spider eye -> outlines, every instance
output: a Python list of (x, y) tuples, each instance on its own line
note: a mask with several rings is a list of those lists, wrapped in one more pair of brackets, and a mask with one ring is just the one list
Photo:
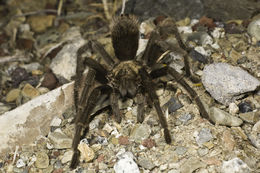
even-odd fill
[(119, 15), (122, 17), (126, 17), (129, 18), (129, 14), (127, 13)]
[(140, 33), (140, 38), (143, 39), (145, 38), (145, 34), (144, 33)]

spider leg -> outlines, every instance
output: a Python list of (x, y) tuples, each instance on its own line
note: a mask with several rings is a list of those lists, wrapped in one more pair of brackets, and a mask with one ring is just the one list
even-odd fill
[(164, 115), (160, 106), (159, 99), (157, 95), (156, 94), (154, 86), (155, 86), (153, 82), (152, 83), (152, 79), (148, 73), (145, 68), (141, 68), (139, 71), (142, 81), (143, 84), (145, 89), (148, 94), (149, 98), (151, 99), (153, 103), (159, 118), (160, 123), (162, 127), (164, 130), (164, 134), (166, 143), (170, 144), (171, 142), (171, 138), (166, 119), (164, 116)]
[(119, 93), (117, 93), (114, 89), (110, 95), (110, 103), (113, 113), (115, 116), (115, 118), (116, 122), (120, 123), (121, 121), (121, 116), (119, 107), (118, 102), (119, 97)]
[(101, 43), (95, 40), (92, 40), (91, 42), (93, 50), (101, 56), (110, 67), (111, 69), (115, 63), (114, 61), (104, 48), (101, 44)]
[[(74, 104), (77, 111), (78, 109), (79, 94), (79, 90), (81, 83), (83, 75), (83, 73), (85, 69), (83, 56), (82, 56), (85, 51), (89, 48), (89, 44), (88, 43), (84, 45), (78, 49), (77, 54), (77, 61), (76, 72), (76, 76), (74, 86)], [(90, 76), (91, 76), (92, 72), (91, 71), (88, 75), (89, 77), (86, 77), (86, 79), (90, 80), (90, 78), (93, 78), (93, 80), (95, 76), (91, 77)]]
[(212, 122), (209, 117), (209, 115), (200, 99), (198, 95), (186, 82), (183, 78), (184, 77), (173, 68), (169, 67), (168, 68), (168, 73), (173, 76), (176, 81), (177, 82), (185, 88), (185, 89), (195, 101), (199, 108), (200, 113), (203, 118), (207, 119)]
[[(77, 103), (76, 104), (78, 105), (75, 105), (77, 109), (76, 108), (77, 112), (76, 110), (77, 113), (75, 122), (78, 123), (76, 122), (80, 121), (82, 114), (84, 108), (86, 104), (84, 103), (87, 99), (87, 97), (89, 93), (91, 87), (94, 83), (95, 75), (96, 75), (96, 71), (94, 69), (90, 68), (89, 69), (89, 70), (87, 74), (86, 79), (84, 83), (84, 87), (83, 90), (80, 95), (81, 95), (81, 96)], [(74, 92), (77, 92), (77, 95), (79, 95), (78, 90), (75, 90), (75, 86), (74, 88)]]
[(76, 124), (75, 129), (75, 133), (72, 145), (72, 148), (74, 153), (72, 158), (70, 167), (71, 169), (75, 169), (79, 161), (79, 159), (80, 153), (78, 149), (78, 145), (80, 142), (80, 140), (84, 138), (84, 137), (88, 131), (91, 116), (90, 116), (99, 99), (99, 97), (101, 94), (101, 89), (105, 87), (104, 86), (100, 86), (93, 89), (90, 94), (87, 101), (86, 106), (82, 112), (83, 113), (76, 115), (78, 116), (75, 123)]
[(184, 88), (189, 94), (196, 103), (198, 105), (200, 113), (203, 118), (207, 119), (211, 122), (212, 122), (209, 117), (208, 113), (205, 108), (203, 104), (195, 90), (192, 89), (183, 78), (185, 77), (182, 75), (173, 68), (168, 66), (162, 66), (164, 67), (153, 70), (150, 74), (153, 79), (156, 78), (170, 74), (175, 80), (177, 82), (182, 86), (184, 87)]
[(136, 94), (137, 100), (137, 121), (140, 123), (142, 123), (144, 119), (144, 112), (145, 110), (144, 108), (145, 104), (144, 106), (145, 102), (145, 98), (141, 91), (144, 89), (139, 88), (138, 91), (137, 96)]
[(160, 50), (160, 46), (157, 44), (156, 43), (157, 40), (159, 40), (159, 35), (156, 31), (152, 31), (146, 47), (142, 56), (142, 61), (143, 59), (144, 63), (150, 67), (155, 63), (157, 59), (160, 55), (158, 50)]
[(183, 41), (178, 31), (178, 29), (175, 20), (172, 18), (168, 18), (163, 21), (162, 22), (158, 27), (158, 28), (160, 35), (167, 34), (174, 34), (179, 46), (184, 50), (186, 51), (186, 54), (184, 56), (184, 60), (185, 76), (189, 78), (192, 82), (196, 83), (200, 81), (198, 77), (194, 76), (191, 72), (191, 70), (189, 62), (189, 54), (194, 50), (186, 46)]
[[(86, 100), (87, 93), (85, 95), (84, 92), (86, 92), (91, 84), (90, 80), (91, 81), (93, 81), (94, 78), (96, 78), (96, 80), (103, 84), (105, 84), (108, 82), (106, 78), (107, 72), (107, 70), (100, 64), (95, 60), (88, 57), (84, 57), (82, 56), (85, 51), (90, 48), (90, 42), (78, 49), (77, 54), (77, 62), (76, 73), (76, 77), (74, 85), (74, 103), (77, 111), (78, 107), (78, 105), (82, 105), (82, 102), (78, 104), (79, 100)], [(83, 94), (79, 93), (80, 87), (81, 86), (82, 86), (81, 82), (83, 79), (83, 73), (85, 69), (86, 66), (90, 67), (89, 70), (88, 74), (87, 74), (85, 83), (84, 87)], [(93, 70), (95, 70), (95, 73), (97, 74), (94, 74)], [(79, 96), (79, 95), (81, 95), (80, 99)], [(91, 67), (92, 69), (92, 70), (90, 69)]]

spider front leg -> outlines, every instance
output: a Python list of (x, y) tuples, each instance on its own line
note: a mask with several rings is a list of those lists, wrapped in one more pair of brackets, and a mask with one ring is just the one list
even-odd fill
[(143, 84), (145, 89), (148, 94), (148, 96), (151, 100), (153, 103), (155, 108), (158, 115), (159, 120), (161, 125), (164, 130), (164, 135), (166, 143), (170, 144), (171, 142), (171, 138), (166, 119), (164, 116), (164, 115), (160, 106), (159, 99), (155, 91), (154, 84), (152, 81), (152, 79), (148, 73), (145, 68), (141, 68), (139, 71), (142, 81)]
[(137, 100), (137, 120), (140, 124), (141, 123), (144, 121), (144, 116), (145, 108), (144, 110), (145, 102), (145, 98), (143, 94), (142, 95), (142, 90), (144, 89), (140, 88), (138, 90), (137, 96), (136, 94)]
[(90, 94), (87, 101), (86, 106), (79, 116), (79, 118), (77, 118), (75, 126), (75, 134), (72, 145), (73, 153), (74, 151), (70, 166), (71, 169), (75, 169), (79, 162), (80, 151), (78, 149), (78, 145), (80, 142), (80, 140), (84, 138), (88, 131), (90, 122), (91, 116), (90, 116), (98, 101), (101, 94), (101, 89), (105, 86), (101, 86), (94, 88)]
[(113, 91), (110, 95), (110, 103), (114, 116), (115, 114), (115, 119), (117, 123), (120, 123), (121, 121), (121, 115), (118, 103), (119, 96), (119, 92), (118, 94), (114, 89)]

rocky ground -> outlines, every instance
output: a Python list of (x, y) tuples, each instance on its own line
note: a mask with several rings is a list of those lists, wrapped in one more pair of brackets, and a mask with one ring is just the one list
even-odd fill
[[(90, 124), (90, 131), (80, 144), (81, 158), (80, 164), (76, 170), (70, 171), (69, 166), (72, 155), (71, 145), (74, 133), (74, 126), (73, 121), (75, 114), (73, 103), (73, 78), (76, 66), (76, 51), (89, 39), (96, 39), (101, 42), (109, 53), (113, 54), (109, 32), (109, 24), (112, 16), (121, 6), (121, 1), (104, 1), (100, 2), (92, 1), (58, 1), (10, 1), (0, 3), (0, 16), (7, 16), (0, 18), (0, 139), (0, 172), (32, 173), (36, 172), (49, 173), (75, 172), (79, 173), (110, 172), (127, 172), (214, 173), (220, 172), (227, 173), (233, 173), (260, 172), (260, 59), (260, 15), (254, 15), (250, 18), (222, 21), (203, 16), (193, 19), (185, 16), (177, 22), (179, 32), (188, 45), (201, 54), (192, 52), (191, 57), (192, 71), (201, 78), (201, 83), (195, 84), (186, 80), (204, 102), (211, 119), (215, 125), (200, 117), (200, 113), (196, 104), (179, 84), (173, 81), (158, 88), (157, 93), (165, 113), (173, 141), (171, 145), (165, 143), (163, 132), (159, 123), (154, 109), (147, 107), (144, 121), (141, 125), (136, 121), (137, 110), (136, 99), (119, 100), (120, 108), (124, 116), (120, 125), (114, 121), (109, 110), (102, 111)], [(183, 51), (178, 46), (174, 37), (170, 37), (166, 40), (176, 46), (176, 51), (169, 54), (170, 65), (183, 74)], [(141, 35), (138, 53), (142, 53), (150, 33), (155, 27), (152, 22), (156, 18), (151, 17), (141, 23), (140, 31)], [(97, 55), (88, 52), (93, 58)]]

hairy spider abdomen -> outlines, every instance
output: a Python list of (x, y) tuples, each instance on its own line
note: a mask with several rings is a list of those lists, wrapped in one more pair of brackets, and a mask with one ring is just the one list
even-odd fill
[(115, 18), (113, 21), (112, 31), (111, 31), (113, 47), (115, 52), (116, 57), (120, 60), (123, 61), (133, 60), (135, 58), (138, 47), (139, 33), (139, 27), (138, 20), (132, 15), (122, 15), (120, 16)]
[(122, 97), (126, 96), (130, 97), (134, 97), (136, 95), (138, 87), (140, 83), (140, 78), (138, 74), (138, 72), (141, 67), (137, 61), (133, 60), (128, 60), (130, 61), (123, 61), (116, 65), (112, 71), (111, 76), (111, 84), (112, 84), (114, 88), (118, 89)]

